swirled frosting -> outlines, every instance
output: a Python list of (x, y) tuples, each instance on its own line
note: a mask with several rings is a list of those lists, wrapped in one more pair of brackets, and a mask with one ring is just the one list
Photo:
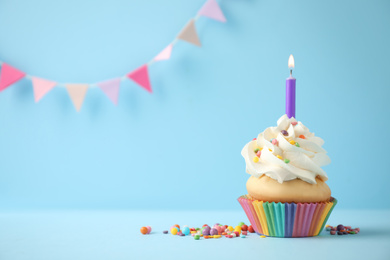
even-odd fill
[(277, 122), (277, 126), (268, 128), (255, 139), (246, 144), (241, 153), (246, 162), (246, 172), (256, 177), (265, 175), (276, 180), (280, 183), (298, 178), (312, 184), (316, 183), (315, 177), (318, 177), (325, 181), (328, 179), (325, 171), (320, 167), (330, 163), (330, 159), (322, 146), (324, 142), (321, 138), (317, 137), (305, 126), (294, 118), (289, 118), (284, 114)]

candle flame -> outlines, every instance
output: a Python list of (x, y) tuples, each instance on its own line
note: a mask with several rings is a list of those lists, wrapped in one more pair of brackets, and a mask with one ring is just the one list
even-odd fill
[(292, 54), (289, 56), (288, 65), (288, 67), (291, 69), (293, 69), (295, 66), (294, 58)]

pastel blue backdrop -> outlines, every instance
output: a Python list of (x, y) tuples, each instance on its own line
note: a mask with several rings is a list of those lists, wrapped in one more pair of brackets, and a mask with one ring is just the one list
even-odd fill
[[(339, 199), (338, 208), (390, 208), (389, 131), (390, 1), (287, 1), (221, 0), (220, 5), (228, 20), (226, 24), (203, 18), (198, 19), (196, 25), (202, 44), (201, 49), (181, 41), (173, 50), (171, 60), (154, 64), (149, 71), (154, 93), (150, 94), (129, 80), (121, 84), (119, 106), (114, 106), (98, 88), (89, 90), (80, 114), (76, 112), (64, 88), (56, 88), (35, 105), (31, 82), (25, 79), (0, 93), (0, 204), (2, 209), (64, 208), (133, 209), (240, 209), (235, 199), (246, 192), (245, 184), (248, 177), (240, 152), (243, 146), (265, 128), (273, 125), (284, 112), (285, 92), (285, 79), (288, 75), (287, 61), (290, 54), (294, 55), (296, 63), (294, 75), (297, 79), (297, 118), (326, 141), (324, 146), (333, 161), (326, 169), (333, 195)], [(125, 74), (148, 61), (168, 44), (203, 4), (204, 0), (95, 1), (1, 0), (0, 5), (0, 59), (32, 75), (63, 82), (96, 82)]]

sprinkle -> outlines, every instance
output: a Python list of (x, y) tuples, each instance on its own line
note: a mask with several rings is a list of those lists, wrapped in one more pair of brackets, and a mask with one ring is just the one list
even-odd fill
[(163, 234), (168, 234), (168, 232), (169, 231), (165, 230), (164, 229)]
[(299, 138), (304, 139), (306, 139), (304, 135), (299, 135)]
[(200, 236), (199, 235), (195, 235), (194, 238), (195, 240), (199, 240), (200, 238)]
[(336, 233), (337, 232), (333, 230), (331, 231), (330, 232), (331, 235), (335, 235)]
[(269, 151), (272, 152), (272, 151), (269, 147)]
[(276, 139), (272, 139), (272, 144), (274, 145), (278, 145), (278, 140)]
[(254, 153), (256, 153), (261, 149), (258, 148), (257, 147), (254, 151)]
[(289, 143), (293, 145), (296, 143), (294, 140), (291, 140)]
[(262, 235), (261, 234), (260, 238), (266, 238), (266, 236)]
[(144, 235), (148, 233), (148, 231), (147, 227), (142, 227), (140, 230), (140, 232)]
[(290, 123), (293, 125), (294, 126), (298, 124), (299, 123), (295, 121)]
[(253, 162), (257, 163), (258, 161), (259, 163), (259, 158), (258, 157), (254, 157), (253, 160)]
[(257, 157), (260, 157), (261, 155), (261, 151), (258, 151), (256, 154)]
[(281, 132), (284, 136), (288, 136), (288, 132), (286, 130), (282, 130)]
[(290, 161), (289, 159), (284, 159), (284, 161), (287, 165)]
[(253, 140), (257, 140), (257, 138), (253, 138), (252, 140), (255, 141)]
[(295, 144), (296, 147), (300, 147), (299, 143), (297, 141)]
[(247, 236), (242, 234), (240, 234), (242, 235), (239, 237), (244, 238)]
[(282, 156), (278, 155), (276, 155), (276, 157), (282, 160), (283, 159)]

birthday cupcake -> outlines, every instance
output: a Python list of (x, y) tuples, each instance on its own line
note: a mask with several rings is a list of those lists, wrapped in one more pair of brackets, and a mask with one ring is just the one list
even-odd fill
[(269, 127), (256, 138), (246, 144), (241, 153), (246, 163), (246, 172), (251, 175), (246, 184), (248, 195), (241, 196), (238, 200), (256, 232), (263, 235), (278, 237), (305, 237), (318, 235), (323, 228), (337, 201), (331, 195), (331, 191), (326, 182), (328, 178), (326, 173), (321, 167), (330, 163), (330, 159), (322, 146), (324, 141), (310, 132), (308, 128), (294, 118), (283, 115), (278, 121), (276, 127)]

